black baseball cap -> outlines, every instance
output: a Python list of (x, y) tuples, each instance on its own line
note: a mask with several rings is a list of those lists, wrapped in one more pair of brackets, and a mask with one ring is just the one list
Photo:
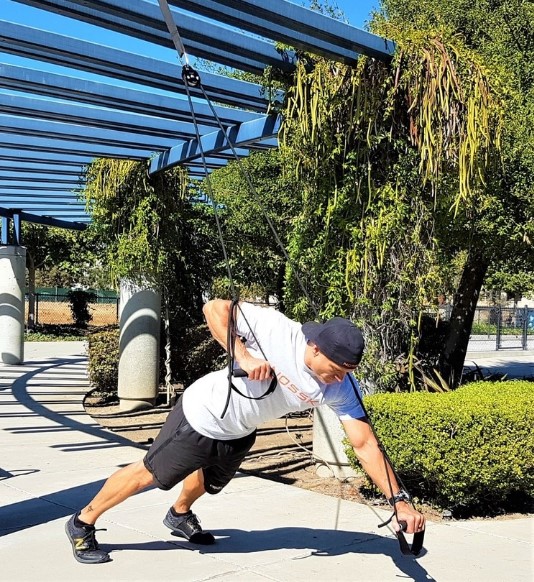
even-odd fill
[(312, 341), (326, 357), (341, 366), (348, 368), (356, 368), (361, 360), (364, 349), (364, 340), (361, 331), (352, 322), (347, 319), (339, 317), (335, 317), (323, 323), (312, 322), (308, 322), (302, 325), (302, 331), (308, 341)]

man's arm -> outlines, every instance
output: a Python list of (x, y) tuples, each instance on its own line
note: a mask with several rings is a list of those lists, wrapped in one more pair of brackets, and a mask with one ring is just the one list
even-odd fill
[[(206, 303), (203, 308), (203, 312), (208, 326), (214, 339), (227, 351), (227, 343), (228, 325), (231, 305), (231, 301), (219, 299), (215, 299)], [(265, 360), (254, 357), (247, 350), (244, 343), (237, 337), (234, 346), (234, 354), (237, 361), (242, 369), (247, 372), (249, 379), (256, 380), (264, 380), (271, 377), (271, 365)]]
[[(377, 440), (368, 423), (364, 420), (351, 419), (342, 423), (348, 438), (361, 465), (373, 482), (388, 499), (397, 494), (400, 488), (390, 465), (384, 459), (383, 454), (379, 448)], [(400, 501), (395, 504), (398, 519), (407, 522), (407, 533), (414, 533), (425, 528), (425, 519), (423, 515), (415, 510), (408, 502)]]

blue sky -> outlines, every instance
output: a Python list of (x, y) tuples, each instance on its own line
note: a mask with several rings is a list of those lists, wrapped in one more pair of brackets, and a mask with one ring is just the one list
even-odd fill
[[(337, 6), (345, 15), (349, 23), (360, 28), (364, 28), (365, 24), (369, 19), (369, 15), (372, 10), (378, 10), (379, 4), (379, 0), (331, 0), (330, 3), (333, 6)], [(302, 5), (308, 5), (307, 2), (300, 0), (288, 0), (291, 2)]]

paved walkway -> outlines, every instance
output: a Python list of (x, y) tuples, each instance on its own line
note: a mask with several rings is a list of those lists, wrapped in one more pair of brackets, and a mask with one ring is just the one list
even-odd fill
[(418, 560), (401, 556), (392, 533), (377, 529), (377, 524), (387, 514), (382, 510), (241, 474), (216, 498), (205, 496), (195, 505), (205, 527), (215, 533), (217, 544), (202, 548), (173, 537), (161, 521), (175, 494), (152, 489), (136, 496), (104, 515), (98, 526), (108, 529), (98, 534), (102, 546), (111, 552), (113, 562), (92, 566), (76, 563), (63, 529), (67, 517), (91, 498), (112, 470), (142, 457), (145, 451), (94, 423), (83, 411), (81, 400), (88, 387), (85, 371), (86, 359), (82, 343), (26, 343), (26, 364), (0, 368), (0, 579), (8, 581), (68, 582), (172, 581), (197, 582), (209, 580), (224, 582), (327, 582), (336, 581), (391, 582), (402, 580), (452, 582), (531, 582), (533, 578), (533, 519), (429, 523), (426, 536), (426, 550)]
[(465, 367), (469, 369), (475, 369), (478, 367), (482, 372), (485, 378), (494, 374), (503, 375), (510, 379), (519, 378), (534, 378), (534, 350), (501, 350), (497, 351), (481, 352), (468, 351), (465, 362)]

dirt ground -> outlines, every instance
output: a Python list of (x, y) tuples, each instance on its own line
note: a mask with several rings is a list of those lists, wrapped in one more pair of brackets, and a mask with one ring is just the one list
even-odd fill
[[(74, 323), (69, 303), (60, 301), (56, 302), (40, 300), (37, 309), (37, 320), (39, 324), (53, 324), (70, 325)], [(103, 326), (117, 324), (117, 307), (115, 303), (95, 303), (89, 305), (90, 312), (92, 316), (91, 325), (96, 326)], [(27, 321), (28, 302), (26, 302), (26, 312), (25, 317)]]
[[(312, 417), (306, 413), (291, 416), (264, 424), (259, 427), (256, 442), (240, 467), (243, 472), (332, 496), (355, 501), (370, 503), (374, 506), (387, 507), (383, 499), (366, 500), (360, 492), (360, 488), (365, 479), (356, 477), (341, 481), (333, 477), (319, 477), (316, 472), (317, 466), (312, 454)], [(85, 408), (87, 413), (102, 426), (136, 443), (149, 446), (158, 433), (170, 410), (164, 403), (149, 410), (126, 413), (120, 411), (118, 404), (102, 405), (98, 398), (88, 396), (85, 400)], [(424, 508), (425, 514), (434, 521), (441, 519), (441, 514), (431, 508)]]

